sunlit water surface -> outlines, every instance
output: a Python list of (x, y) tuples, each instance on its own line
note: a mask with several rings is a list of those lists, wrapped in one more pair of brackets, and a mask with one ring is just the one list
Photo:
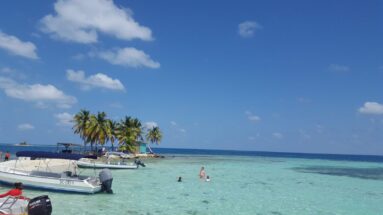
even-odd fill
[[(99, 194), (91, 195), (69, 194), (35, 190), (25, 190), (24, 195), (31, 197), (46, 194), (51, 198), (53, 205), (53, 214), (130, 214), (134, 215), (165, 214), (188, 214), (192, 215), (205, 214), (230, 215), (234, 214), (279, 215), (284, 214), (307, 215), (324, 214), (328, 215), (337, 214), (383, 214), (383, 163), (289, 158), (233, 156), (183, 156), (167, 156), (166, 158), (147, 161), (148, 167), (135, 170), (117, 170), (113, 171), (114, 180), (113, 185), (114, 194)], [(202, 165), (206, 168), (206, 172), (211, 178), (210, 182), (201, 181), (198, 176), (199, 170)], [(83, 174), (94, 174), (94, 170), (84, 170)], [(7, 191), (8, 187), (1, 186), (0, 191)], [(179, 176), (183, 177), (183, 182), (176, 182)]]

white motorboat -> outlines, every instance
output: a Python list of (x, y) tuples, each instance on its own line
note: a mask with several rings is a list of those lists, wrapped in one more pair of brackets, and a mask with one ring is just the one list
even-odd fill
[(142, 162), (135, 161), (135, 162), (128, 163), (123, 161), (107, 161), (105, 162), (92, 159), (84, 158), (83, 158), (75, 162), (79, 167), (86, 168), (99, 168), (118, 169), (137, 169), (140, 165), (145, 166)]
[[(71, 160), (75, 160), (74, 156), (68, 156), (64, 157), (63, 155), (55, 153), (41, 152), (18, 152), (16, 155), (20, 157), (45, 158), (40, 160), (31, 160), (25, 159), (13, 160), (0, 163), (0, 182), (9, 184), (13, 184), (15, 182), (21, 182), (26, 187), (51, 190), (55, 191), (72, 192), (93, 194), (102, 190), (107, 190), (107, 192), (111, 192), (111, 184), (112, 178), (109, 170), (104, 170), (100, 172), (99, 177), (93, 176), (81, 176), (77, 174), (77, 168), (76, 163)], [(50, 159), (54, 157), (58, 157), (62, 159)], [(104, 177), (105, 173), (108, 177)]]

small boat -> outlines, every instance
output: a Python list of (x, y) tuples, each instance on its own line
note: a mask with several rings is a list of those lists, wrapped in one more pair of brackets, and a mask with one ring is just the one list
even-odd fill
[(113, 151), (109, 152), (106, 152), (104, 156), (108, 158), (117, 158), (128, 159), (135, 158), (135, 156), (131, 154), (127, 154), (122, 152), (118, 152)]
[(82, 158), (76, 162), (79, 167), (86, 168), (99, 168), (118, 169), (136, 169), (140, 166), (141, 166), (145, 167), (145, 163), (144, 165), (141, 161), (137, 160), (134, 162), (128, 163), (124, 161), (108, 161), (104, 162), (86, 158)]
[(111, 187), (112, 181), (113, 179), (109, 170), (103, 170), (100, 172), (98, 177), (94, 176), (81, 176), (77, 174), (77, 167), (74, 161), (83, 157), (79, 155), (69, 154), (61, 154), (48, 152), (30, 151), (22, 151), (15, 154), (19, 157), (19, 160), (12, 160), (0, 163), (0, 182), (8, 184), (12, 184), (15, 182), (21, 182), (25, 187), (51, 190), (55, 191), (83, 193), (91, 194), (102, 191), (112, 192)]

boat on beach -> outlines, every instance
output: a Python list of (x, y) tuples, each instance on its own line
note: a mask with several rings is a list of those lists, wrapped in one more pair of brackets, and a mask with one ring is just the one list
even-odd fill
[[(16, 152), (16, 155), (20, 158), (17, 160), (12, 160), (0, 163), (0, 182), (7, 184), (12, 184), (15, 182), (21, 182), (25, 187), (51, 190), (55, 191), (83, 193), (91, 194), (99, 192), (103, 190), (111, 191), (111, 182), (113, 179), (109, 170), (102, 170), (99, 174), (99, 176), (87, 176), (79, 175), (75, 161), (83, 157), (79, 155), (68, 155), (55, 153), (28, 151)], [(108, 175), (107, 180), (103, 175)]]

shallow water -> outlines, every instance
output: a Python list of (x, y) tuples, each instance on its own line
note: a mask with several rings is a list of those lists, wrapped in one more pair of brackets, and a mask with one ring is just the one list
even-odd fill
[[(114, 179), (113, 184), (114, 195), (105, 194), (87, 195), (56, 193), (44, 191), (30, 190), (24, 190), (25, 195), (31, 197), (44, 194), (48, 194), (52, 201), (54, 214), (135, 214), (139, 215), (160, 214), (217, 214), (224, 215), (229, 214), (270, 215), (293, 214), (324, 214), (328, 215), (337, 214), (381, 214), (383, 210), (383, 176), (382, 163), (287, 158), (234, 156), (167, 156), (167, 158), (147, 161), (148, 167), (135, 170), (113, 170)], [(211, 182), (201, 181), (198, 177), (198, 173), (201, 166), (205, 166), (207, 175), (211, 177)], [(84, 173), (93, 174), (93, 170), (84, 170)], [(183, 182), (176, 182), (179, 176), (183, 177)], [(9, 188), (1, 187), (0, 191), (5, 191)]]

